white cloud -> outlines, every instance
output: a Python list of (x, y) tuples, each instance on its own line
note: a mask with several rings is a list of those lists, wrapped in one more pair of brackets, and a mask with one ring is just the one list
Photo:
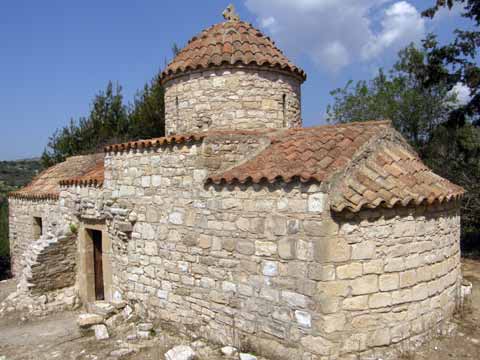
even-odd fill
[(458, 82), (450, 91), (452, 93), (456, 95), (457, 99), (456, 105), (461, 106), (467, 104), (471, 99), (471, 92), (470, 88), (466, 85), (462, 83)]
[(416, 8), (406, 1), (377, 0), (246, 0), (246, 7), (258, 17), (258, 21), (261, 27), (274, 35), (280, 46), (291, 54), (308, 54), (315, 63), (329, 71), (336, 71), (349, 64), (356, 61), (368, 61), (377, 56), (381, 56), (386, 51), (396, 51), (410, 42), (419, 40), (425, 33), (424, 22)]
[(378, 34), (373, 36), (371, 40), (365, 45), (362, 55), (364, 59), (369, 59), (380, 54), (387, 49), (393, 49), (397, 50), (402, 47), (413, 41), (418, 41), (425, 34), (425, 25), (424, 20), (421, 15), (413, 5), (405, 1), (401, 1), (392, 5), (385, 10), (381, 25), (382, 29)]

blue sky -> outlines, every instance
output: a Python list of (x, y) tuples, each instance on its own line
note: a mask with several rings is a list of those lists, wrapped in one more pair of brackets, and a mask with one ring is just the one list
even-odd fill
[[(6, 160), (39, 156), (52, 133), (73, 118), (88, 114), (92, 97), (111, 80), (120, 84), (127, 101), (172, 58), (171, 46), (175, 42), (181, 46), (203, 29), (222, 20), (221, 13), (230, 1), (166, 0), (85, 0), (74, 2), (62, 0), (12, 0), (0, 2), (0, 160)], [(329, 91), (345, 84), (348, 79), (370, 79), (379, 67), (391, 66), (398, 49), (412, 41), (417, 42), (428, 32), (434, 31), (444, 40), (449, 40), (453, 29), (464, 24), (457, 10), (449, 13), (445, 11), (434, 21), (422, 19), (418, 13), (435, 1), (345, 0), (233, 0), (242, 20), (250, 22), (274, 39), (279, 47), (299, 66), (307, 72), (308, 78), (302, 89), (304, 126), (322, 125), (327, 104), (331, 102)]]

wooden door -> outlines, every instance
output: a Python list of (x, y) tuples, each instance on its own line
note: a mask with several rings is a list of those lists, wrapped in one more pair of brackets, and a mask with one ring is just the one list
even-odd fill
[(93, 250), (94, 260), (95, 296), (96, 300), (104, 300), (104, 286), (103, 273), (102, 250), (102, 235), (101, 231), (92, 230), (92, 236), (93, 244), (94, 252)]

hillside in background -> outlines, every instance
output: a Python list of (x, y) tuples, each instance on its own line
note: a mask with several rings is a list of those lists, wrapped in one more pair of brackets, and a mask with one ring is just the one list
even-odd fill
[(25, 160), (11, 161), (0, 161), (0, 280), (8, 277), (10, 268), (8, 234), (8, 207), (7, 194), (12, 191), (29, 183), (33, 177), (37, 175), (41, 169), (41, 164), (40, 159), (23, 159)]

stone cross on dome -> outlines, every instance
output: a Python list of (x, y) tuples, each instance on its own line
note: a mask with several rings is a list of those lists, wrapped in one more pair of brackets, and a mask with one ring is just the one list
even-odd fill
[(223, 12), (222, 14), (224, 18), (228, 21), (239, 21), (240, 19), (239, 15), (235, 12), (235, 8), (233, 4), (230, 4)]

